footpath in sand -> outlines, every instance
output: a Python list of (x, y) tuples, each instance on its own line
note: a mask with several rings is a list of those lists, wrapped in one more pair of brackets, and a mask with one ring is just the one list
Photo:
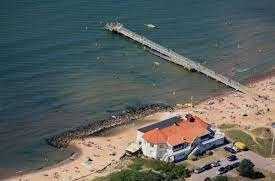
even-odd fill
[(35, 181), (52, 180), (91, 180), (96, 177), (108, 174), (108, 171), (97, 173), (109, 165), (115, 165), (119, 162), (120, 158), (124, 153), (125, 148), (132, 142), (135, 140), (136, 133), (136, 129), (144, 125), (163, 120), (176, 115), (182, 115), (189, 112), (200, 117), (210, 124), (219, 125), (224, 123), (237, 124), (241, 127), (248, 129), (265, 126), (270, 126), (272, 122), (275, 122), (275, 77), (273, 76), (252, 84), (247, 84), (251, 89), (258, 94), (265, 97), (261, 97), (253, 96), (236, 92), (227, 93), (207, 100), (200, 103), (191, 109), (178, 109), (173, 112), (167, 112), (157, 113), (131, 124), (115, 128), (104, 133), (104, 135), (87, 138), (83, 140), (76, 140), (71, 144), (79, 150), (79, 156), (75, 157), (73, 161), (68, 161), (63, 164), (47, 168), (34, 172), (28, 174), (18, 175), (7, 180)]

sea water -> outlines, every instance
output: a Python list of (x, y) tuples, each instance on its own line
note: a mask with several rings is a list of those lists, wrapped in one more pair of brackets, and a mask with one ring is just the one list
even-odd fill
[[(127, 27), (136, 32), (216, 71), (240, 81), (269, 72), (275, 65), (275, 0), (234, 0), (228, 1), (202, 0), (178, 0), (174, 1), (156, 0), (147, 1), (97, 0), (92, 1), (84, 0), (75, 1), (71, 0), (31, 0), (19, 1), (11, 0), (1, 2), (0, 11), (0, 151), (0, 170), (27, 170), (39, 168), (53, 164), (66, 158), (72, 153), (68, 150), (60, 151), (50, 147), (45, 143), (45, 139), (62, 131), (82, 125), (91, 120), (102, 119), (129, 106), (141, 104), (160, 103), (174, 104), (188, 102), (193, 95), (194, 101), (199, 101), (229, 88), (200, 74), (188, 72), (181, 67), (167, 62), (147, 52), (139, 45), (128, 39), (104, 30), (104, 24), (108, 22), (121, 22)], [(158, 27), (149, 30), (146, 24), (152, 24)]]

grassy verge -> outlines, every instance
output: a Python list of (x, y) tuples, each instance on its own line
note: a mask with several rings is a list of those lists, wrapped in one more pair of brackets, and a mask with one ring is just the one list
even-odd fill
[(256, 139), (258, 143), (258, 144), (254, 146), (253, 150), (261, 155), (266, 157), (271, 156), (271, 155), (272, 139), (268, 139), (256, 138)]
[(232, 128), (237, 127), (237, 124), (226, 124), (224, 123), (218, 126), (219, 129), (228, 129)]
[[(248, 148), (257, 153), (263, 156), (267, 157), (271, 156), (272, 137), (268, 136), (268, 133), (264, 133), (266, 132), (266, 127), (265, 129), (259, 128), (256, 129), (251, 131), (251, 134), (249, 134), (241, 130), (237, 129), (232, 129), (225, 131), (225, 134), (230, 138), (236, 141), (240, 141), (246, 144)], [(252, 138), (254, 137), (255, 139)]]
[(256, 128), (251, 131), (251, 133), (255, 136), (259, 137), (260, 138), (272, 138), (272, 136), (273, 136), (270, 128), (262, 127), (258, 127), (260, 128)]
[(275, 179), (275, 173), (270, 172), (266, 170), (260, 169), (256, 169), (256, 171), (258, 171), (262, 172), (265, 176), (264, 180), (267, 181), (274, 181)]
[(178, 165), (173, 164), (171, 163), (167, 163), (159, 160), (149, 159), (134, 158), (131, 163), (128, 167), (117, 172), (112, 173), (109, 175), (105, 177), (101, 177), (94, 180), (101, 181), (117, 181), (124, 180), (128, 181), (137, 180), (149, 180), (147, 181), (156, 180), (173, 180), (178, 179), (182, 180), (185, 178), (190, 176), (191, 174), (184, 164)]
[(254, 146), (256, 144), (251, 136), (243, 131), (238, 129), (231, 129), (233, 130), (229, 130), (224, 133), (227, 135), (227, 136), (235, 141), (240, 141), (244, 143), (250, 148)]

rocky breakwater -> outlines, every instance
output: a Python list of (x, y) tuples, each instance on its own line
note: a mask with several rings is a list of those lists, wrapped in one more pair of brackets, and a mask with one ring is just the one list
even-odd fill
[(48, 144), (57, 148), (65, 148), (69, 145), (72, 140), (77, 139), (81, 139), (86, 137), (91, 136), (105, 130), (121, 125), (129, 123), (132, 121), (145, 117), (158, 112), (169, 111), (173, 111), (175, 106), (171, 106), (162, 104), (151, 104), (149, 105), (145, 105), (133, 107), (131, 107), (124, 111), (118, 113), (109, 117), (109, 118), (101, 120), (92, 121), (88, 124), (71, 130), (66, 131), (58, 135), (56, 135), (46, 140)]

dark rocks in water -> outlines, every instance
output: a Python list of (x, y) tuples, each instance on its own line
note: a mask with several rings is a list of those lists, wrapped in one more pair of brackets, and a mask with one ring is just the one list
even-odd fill
[(72, 140), (77, 139), (79, 139), (87, 137), (116, 126), (125, 124), (130, 123), (130, 122), (147, 116), (153, 114), (157, 112), (168, 111), (173, 111), (175, 106), (171, 106), (162, 104), (152, 104), (150, 105), (143, 105), (134, 107), (130, 107), (125, 111), (120, 112), (106, 119), (94, 121), (92, 121), (88, 124), (71, 130), (66, 131), (58, 135), (56, 135), (50, 138), (46, 139), (47, 143), (52, 146), (58, 148), (64, 148), (68, 146)]

